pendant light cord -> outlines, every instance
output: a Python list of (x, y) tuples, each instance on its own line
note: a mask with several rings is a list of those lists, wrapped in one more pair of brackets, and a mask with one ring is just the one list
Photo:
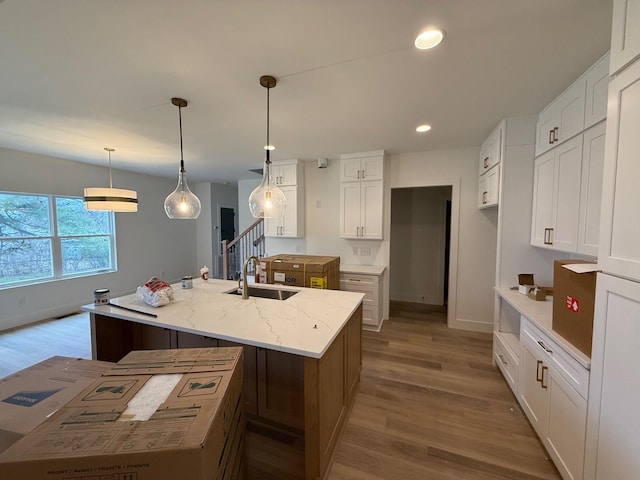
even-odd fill
[(269, 131), (269, 110), (270, 112), (269, 103), (269, 97), (270, 87), (267, 87), (267, 120), (266, 131), (267, 135), (266, 154), (266, 161), (265, 163), (269, 164), (271, 163), (270, 158), (270, 152)]
[(109, 177), (110, 183), (109, 187), (112, 188), (112, 179), (111, 160), (111, 150), (108, 150), (109, 166)]
[(183, 146), (182, 129), (181, 110), (182, 106), (178, 106), (179, 110), (179, 120), (180, 142), (180, 150), (181, 154), (180, 167), (180, 173), (185, 173), (183, 155)]

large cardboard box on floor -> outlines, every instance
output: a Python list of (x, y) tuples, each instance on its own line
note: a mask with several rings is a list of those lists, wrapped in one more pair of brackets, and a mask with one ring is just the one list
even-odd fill
[(340, 257), (291, 254), (281, 254), (273, 256), (261, 258), (261, 268), (266, 269), (267, 283), (304, 287), (329, 289), (340, 290)]
[(45, 422), (0, 454), (0, 470), (3, 480), (185, 480), (244, 479), (244, 420), (241, 413), (242, 347), (136, 351), (131, 352)]
[(569, 264), (585, 264), (586, 270), (593, 270), (595, 262), (580, 260), (555, 260), (554, 265), (553, 310), (552, 329), (558, 333), (586, 355), (591, 356), (596, 279), (597, 271), (588, 271), (584, 273), (577, 273), (564, 267)]
[(0, 453), (34, 429), (114, 365), (113, 363), (83, 359), (55, 356), (1, 379), (0, 380)]

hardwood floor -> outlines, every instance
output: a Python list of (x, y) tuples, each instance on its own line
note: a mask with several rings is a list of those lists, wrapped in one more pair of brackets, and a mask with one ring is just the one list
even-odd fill
[(91, 353), (89, 313), (79, 313), (59, 319), (53, 319), (37, 323), (24, 327), (0, 333), (0, 379), (29, 366), (56, 355), (91, 359)]
[[(442, 309), (392, 302), (390, 319), (384, 322), (381, 333), (363, 332), (363, 367), (359, 392), (347, 426), (336, 452), (328, 480), (447, 480), (451, 479), (494, 480), (556, 480), (560, 478), (503, 378), (491, 360), (491, 334), (450, 330), (446, 326), (446, 312)], [(0, 334), (0, 378), (53, 355), (90, 358), (89, 314), (83, 313)], [(279, 451), (276, 444), (266, 451)], [(273, 478), (289, 478), (274, 474)]]
[(491, 361), (492, 339), (490, 334), (446, 329), (446, 314), (440, 307), (432, 308), (392, 302), (390, 319), (384, 323), (380, 333), (363, 332), (363, 367), (359, 394), (335, 457), (330, 480), (460, 479), (489, 480), (561, 479), (556, 471), (503, 378)]

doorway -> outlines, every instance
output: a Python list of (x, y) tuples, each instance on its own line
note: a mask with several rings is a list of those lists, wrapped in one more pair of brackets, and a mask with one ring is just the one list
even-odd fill
[(230, 242), (235, 238), (235, 212), (233, 208), (227, 207), (220, 207), (220, 242), (226, 240)]
[(449, 301), (449, 285), (450, 255), (451, 249), (452, 185), (439, 186), (396, 188), (391, 190), (390, 278), (389, 282), (390, 302), (403, 305), (405, 309), (408, 304), (419, 310), (446, 312)]

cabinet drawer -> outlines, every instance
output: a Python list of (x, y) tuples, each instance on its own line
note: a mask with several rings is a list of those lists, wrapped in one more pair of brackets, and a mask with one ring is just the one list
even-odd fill
[(585, 400), (588, 396), (589, 376), (589, 371), (582, 366), (553, 340), (526, 318), (527, 317), (521, 316), (521, 337), (525, 337), (539, 347), (539, 351), (548, 362)]
[(514, 356), (500, 337), (499, 333), (495, 332), (494, 335), (494, 360), (501, 371), (510, 387), (514, 393), (517, 391), (516, 387), (516, 383), (518, 376), (518, 361)]
[(377, 321), (378, 310), (376, 305), (367, 305), (363, 303), (363, 324), (367, 325), (378, 326), (378, 319)]

